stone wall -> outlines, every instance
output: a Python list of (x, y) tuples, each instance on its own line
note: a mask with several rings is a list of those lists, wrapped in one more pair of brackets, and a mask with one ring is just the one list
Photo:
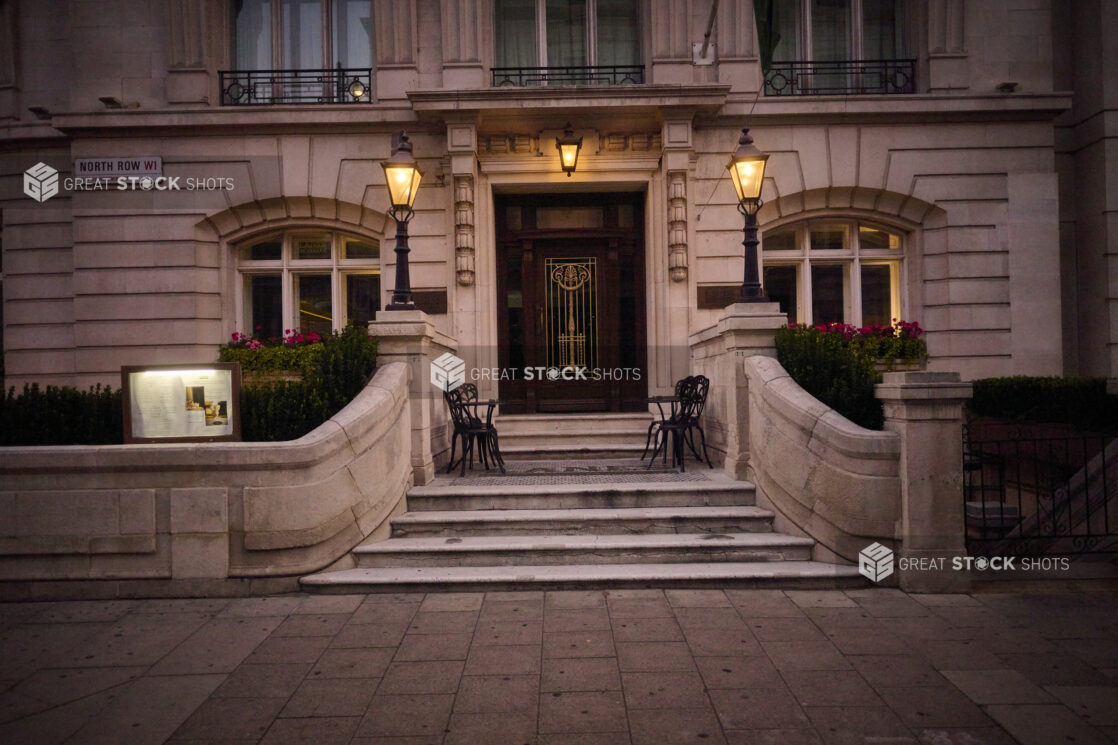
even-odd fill
[(892, 546), (901, 512), (900, 438), (895, 432), (867, 430), (851, 422), (804, 391), (773, 357), (751, 356), (743, 361), (749, 392), (748, 419), (751, 470), (757, 486), (758, 504), (773, 510), (776, 514), (775, 529), (816, 539), (815, 560), (857, 562), (858, 552), (875, 541)]
[(388, 517), (406, 509), (405, 494), (412, 482), (408, 369), (403, 363), (384, 364), (354, 401), (324, 424), (298, 440), (275, 443), (225, 443), (101, 446), (23, 447), (0, 449), (0, 597), (226, 594), (296, 589), (297, 576), (332, 565), (365, 537), (388, 531)]

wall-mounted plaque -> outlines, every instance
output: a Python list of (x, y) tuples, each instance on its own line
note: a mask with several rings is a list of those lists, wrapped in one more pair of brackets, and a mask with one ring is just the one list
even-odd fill
[(124, 443), (147, 443), (229, 441), (239, 441), (241, 437), (239, 402), (241, 383), (239, 363), (214, 363), (150, 366), (125, 366), (121, 368), (123, 400)]

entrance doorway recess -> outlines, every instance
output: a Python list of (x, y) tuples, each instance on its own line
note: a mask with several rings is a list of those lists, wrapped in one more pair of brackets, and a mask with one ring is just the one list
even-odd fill
[(647, 411), (647, 389), (643, 220), (645, 193), (567, 194), (497, 195), (495, 199), (497, 246), (499, 365), (507, 372), (498, 383), (503, 414)]

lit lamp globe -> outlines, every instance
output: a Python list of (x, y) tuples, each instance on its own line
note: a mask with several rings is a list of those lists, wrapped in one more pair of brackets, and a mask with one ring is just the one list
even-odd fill
[(760, 197), (768, 155), (760, 151), (754, 144), (754, 140), (748, 133), (748, 128), (743, 128), (737, 148), (728, 166), (739, 203), (739, 209), (746, 214), (754, 213), (759, 209), (761, 202)]
[(570, 177), (575, 170), (580, 149), (583, 141), (583, 137), (575, 137), (570, 124), (568, 123), (564, 131), (564, 135), (556, 139), (556, 146), (559, 151), (562, 170)]
[(398, 146), (390, 158), (382, 163), (390, 196), (393, 212), (405, 214), (410, 213), (418, 190), (422, 175), (412, 154), (412, 146), (407, 135), (402, 133)]

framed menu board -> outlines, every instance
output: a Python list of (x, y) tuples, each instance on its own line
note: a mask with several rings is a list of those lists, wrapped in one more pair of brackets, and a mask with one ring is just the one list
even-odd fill
[(147, 443), (237, 441), (241, 439), (239, 402), (241, 382), (239, 363), (212, 363), (145, 366), (125, 366), (121, 368), (123, 400), (123, 427), (125, 443)]

